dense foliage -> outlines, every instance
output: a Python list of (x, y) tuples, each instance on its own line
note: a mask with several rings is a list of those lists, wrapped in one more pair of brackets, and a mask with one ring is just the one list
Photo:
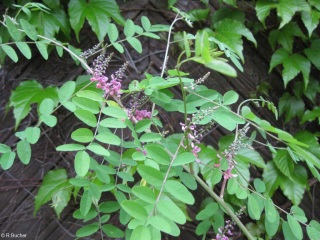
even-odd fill
[[(79, 209), (74, 212), (74, 218), (82, 220), (87, 224), (76, 232), (77, 237), (84, 237), (100, 232), (101, 237), (136, 239), (161, 239), (161, 232), (176, 236), (180, 235), (179, 225), (184, 225), (188, 221), (199, 221), (195, 233), (205, 239), (209, 230), (214, 232), (215, 239), (229, 239), (235, 233), (235, 224), (248, 239), (270, 239), (280, 235), (287, 239), (317, 239), (320, 233), (320, 224), (314, 220), (307, 219), (304, 212), (299, 206), (305, 192), (309, 189), (308, 179), (313, 178), (320, 181), (320, 149), (317, 132), (308, 131), (306, 123), (311, 122), (319, 128), (320, 114), (317, 98), (320, 90), (319, 79), (314, 78), (320, 69), (320, 40), (315, 30), (319, 29), (320, 5), (316, 0), (268, 0), (246, 1), (222, 0), (217, 11), (211, 12), (207, 1), (200, 1), (202, 8), (184, 12), (174, 7), (177, 1), (168, 1), (169, 8), (177, 15), (170, 26), (152, 24), (147, 17), (142, 17), (139, 24), (121, 16), (117, 3), (113, 0), (69, 0), (66, 8), (59, 0), (43, 0), (41, 4), (22, 0), (17, 4), (7, 0), (8, 10), (1, 23), (0, 58), (3, 64), (7, 56), (15, 62), (19, 61), (18, 51), (27, 59), (32, 59), (31, 45), (35, 45), (44, 59), (48, 59), (53, 50), (62, 58), (66, 52), (87, 71), (88, 75), (80, 76), (74, 81), (67, 81), (61, 86), (50, 86), (45, 88), (35, 80), (23, 81), (11, 94), (9, 106), (13, 108), (16, 130), (24, 118), (30, 113), (32, 104), (37, 104), (38, 123), (16, 132), (17, 142), (16, 147), (0, 143), (1, 168), (7, 171), (18, 157), (23, 164), (29, 164), (32, 155), (31, 145), (38, 143), (41, 132), (41, 123), (53, 128), (57, 124), (56, 109), (63, 107), (75, 115), (83, 125), (71, 133), (69, 142), (56, 148), (57, 152), (71, 152), (74, 157), (75, 176), (63, 169), (53, 169), (47, 173), (35, 199), (35, 215), (42, 206), (50, 201), (58, 217), (72, 198), (79, 199)], [(270, 110), (278, 118), (277, 107), (267, 99), (269, 88), (267, 84), (259, 86), (256, 97), (239, 103), (239, 94), (234, 90), (222, 94), (205, 86), (205, 81), (211, 77), (208, 73), (197, 80), (180, 69), (187, 63), (201, 64), (212, 70), (231, 77), (237, 77), (237, 71), (247, 71), (241, 66), (245, 59), (243, 53), (244, 39), (257, 47), (256, 35), (262, 32), (267, 35), (272, 52), (269, 71), (280, 70), (285, 90), (279, 101), (279, 114), (287, 125), (294, 123), (299, 124), (302, 130), (291, 133), (273, 126), (252, 110), (246, 103), (253, 102)], [(126, 62), (115, 72), (107, 76), (106, 72), (113, 54), (107, 54), (111, 46), (120, 53), (124, 53), (123, 42), (127, 43), (138, 53), (142, 52), (141, 37), (160, 39), (158, 32), (164, 32), (168, 34), (166, 54), (161, 72), (157, 75), (145, 74), (145, 79), (133, 80), (125, 90), (122, 83), (127, 66)], [(80, 41), (79, 35), (86, 21), (89, 25), (100, 43), (86, 51), (78, 49), (70, 44), (72, 34)], [(181, 133), (166, 134), (157, 109), (182, 114)], [(217, 149), (202, 142), (204, 135), (214, 130), (213, 126), (218, 126), (232, 133), (220, 139)], [(187, 214), (187, 207), (195, 203), (194, 193), (198, 188), (202, 188), (208, 193), (194, 219)], [(274, 204), (272, 197), (278, 188), (292, 203), (291, 212), (286, 212)], [(190, 26), (196, 21), (206, 26), (193, 32), (172, 32), (173, 28), (179, 20)], [(179, 54), (174, 69), (167, 69), (167, 56), (173, 44), (180, 46)], [(272, 159), (263, 159), (253, 145), (255, 141), (270, 152)], [(243, 7), (248, 7), (255, 12), (258, 21), (251, 21), (246, 18)], [(115, 226), (108, 222), (113, 215), (118, 215), (121, 226)], [(261, 174), (261, 178), (251, 177), (250, 166), (255, 167)], [(176, 98), (172, 91), (173, 87), (181, 89), (182, 98)], [(113, 194), (114, 201), (103, 201), (104, 194)], [(249, 220), (244, 224), (239, 220), (245, 214)], [(145, 109), (146, 102), (151, 102), (152, 110)], [(276, 140), (279, 145), (272, 145), (269, 140)], [(124, 139), (124, 134), (132, 137)], [(258, 142), (257, 137), (265, 142)]]

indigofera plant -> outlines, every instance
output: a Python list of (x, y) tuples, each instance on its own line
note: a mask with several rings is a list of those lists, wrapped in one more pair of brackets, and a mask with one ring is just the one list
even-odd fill
[[(82, 16), (81, 21), (86, 17), (101, 42), (107, 34), (110, 45), (101, 43), (81, 55), (68, 45), (51, 38), (40, 35), (32, 25), (7, 17), (3, 24), (8, 30), (14, 41), (20, 41), (19, 33), (32, 39), (44, 57), (49, 44), (55, 46), (58, 52), (66, 51), (87, 70), (88, 75), (80, 76), (74, 81), (67, 81), (60, 87), (55, 86), (44, 88), (37, 81), (23, 81), (12, 93), (9, 104), (13, 109), (17, 128), (22, 119), (29, 114), (32, 103), (38, 103), (39, 122), (34, 126), (30, 126), (15, 135), (20, 139), (14, 149), (4, 144), (0, 144), (1, 166), (5, 171), (11, 167), (17, 154), (23, 164), (29, 164), (31, 157), (31, 145), (38, 142), (41, 132), (39, 126), (43, 123), (52, 128), (57, 124), (57, 116), (52, 114), (60, 107), (64, 107), (78, 118), (83, 125), (72, 132), (68, 143), (56, 147), (57, 151), (70, 152), (74, 159), (75, 176), (63, 169), (53, 169), (46, 174), (35, 198), (35, 215), (40, 207), (49, 202), (59, 216), (72, 197), (79, 200), (79, 207), (72, 216), (86, 223), (75, 233), (78, 238), (99, 234), (101, 238), (123, 238), (134, 240), (160, 240), (162, 234), (180, 236), (180, 226), (195, 220), (199, 222), (195, 232), (204, 239), (208, 236), (218, 239), (230, 239), (239, 231), (249, 239), (265, 238), (270, 240), (281, 228), (286, 238), (303, 239), (302, 225), (306, 227), (308, 236), (314, 240), (319, 233), (319, 223), (313, 220), (308, 223), (303, 211), (298, 207), (305, 189), (306, 169), (295, 161), (304, 161), (314, 176), (319, 179), (320, 160), (308, 147), (308, 142), (301, 140), (261, 119), (244, 103), (259, 102), (277, 115), (276, 107), (264, 98), (244, 100), (235, 112), (232, 107), (238, 102), (239, 94), (232, 90), (222, 94), (205, 86), (205, 81), (211, 80), (208, 73), (196, 81), (186, 72), (180, 71), (184, 64), (192, 61), (229, 76), (236, 76), (236, 70), (226, 61), (230, 59), (238, 64), (243, 57), (241, 51), (223, 48), (229, 55), (219, 49), (224, 43), (212, 37), (210, 31), (201, 30), (194, 34), (183, 32), (179, 41), (183, 49), (179, 55), (174, 69), (167, 69), (167, 56), (169, 51), (172, 28), (177, 21), (184, 20), (190, 24), (192, 17), (176, 9), (177, 15), (169, 28), (161, 25), (152, 25), (146, 16), (141, 19), (142, 28), (129, 20), (124, 21), (123, 33), (126, 39), (118, 40), (119, 30), (115, 24), (110, 23), (107, 31), (88, 16)], [(122, 52), (121, 42), (126, 41), (138, 52), (143, 51), (138, 36), (158, 38), (155, 32), (168, 30), (167, 48), (161, 74), (157, 75), (145, 74), (145, 79), (133, 80), (125, 90), (122, 83), (127, 71), (127, 63), (110, 75), (105, 74), (113, 54), (107, 54), (109, 45)], [(289, 192), (294, 205), (288, 213), (274, 205), (271, 198), (275, 189), (284, 185), (295, 189)], [(157, 109), (182, 115), (179, 132), (165, 132)], [(215, 131), (215, 127), (221, 127), (236, 134), (221, 138), (216, 149), (202, 142), (206, 134)], [(188, 214), (188, 206), (195, 204), (196, 199), (193, 193), (200, 187), (204, 189), (208, 195), (193, 220)], [(256, 150), (253, 142), (259, 143), (270, 150), (274, 157), (273, 161), (266, 162)], [(15, 50), (6, 43), (1, 43), (2, 48), (13, 61), (17, 60)], [(252, 181), (249, 169), (251, 165), (262, 170), (262, 178), (256, 178)], [(28, 42), (16, 45), (24, 55), (29, 51)], [(252, 35), (245, 31), (237, 37), (240, 45), (242, 35), (256, 44)], [(113, 215), (118, 216), (121, 225), (116, 226), (109, 221)], [(181, 91), (181, 98), (175, 96), (172, 91), (173, 86)], [(80, 26), (74, 21), (70, 21), (78, 36)], [(75, 1), (70, 1), (70, 14), (74, 16)], [(245, 224), (240, 221), (240, 215), (247, 215), (249, 220)], [(269, 142), (270, 138), (279, 141), (279, 146), (272, 146)], [(104, 201), (105, 194), (114, 195), (114, 200)], [(94, 54), (99, 54), (91, 64), (86, 61)], [(266, 143), (259, 142), (256, 138), (258, 132)], [(244, 26), (237, 22), (235, 28), (240, 29)], [(226, 22), (215, 25), (218, 30)], [(257, 233), (258, 224), (264, 227)], [(281, 181), (276, 176), (283, 176)], [(285, 213), (281, 218), (279, 212)]]

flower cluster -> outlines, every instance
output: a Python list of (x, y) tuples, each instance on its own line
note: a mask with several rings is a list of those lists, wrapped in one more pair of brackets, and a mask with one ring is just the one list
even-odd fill
[(210, 74), (210, 72), (207, 73), (202, 77), (198, 79), (193, 83), (188, 84), (185, 88), (186, 89), (194, 90), (199, 86), (197, 85), (201, 84), (206, 81), (207, 77), (208, 78)]
[[(227, 220), (224, 227), (220, 227), (218, 230), (219, 233), (216, 236), (216, 240), (229, 240), (232, 235), (235, 235), (231, 232), (234, 230), (234, 225), (236, 225), (235, 221), (231, 220)], [(236, 213), (235, 213), (238, 218), (240, 218), (242, 214), (245, 209), (245, 207), (243, 207)]]
[[(242, 129), (239, 130), (237, 139), (230, 145), (228, 149), (225, 150), (222, 154), (228, 162), (228, 168), (224, 173), (224, 179), (227, 180), (233, 177), (235, 177), (238, 175), (230, 173), (235, 166), (237, 164), (235, 160), (235, 157), (238, 151), (242, 148), (248, 148), (249, 146), (248, 144), (244, 143), (247, 131), (249, 130), (249, 125), (245, 125)], [(222, 158), (219, 154), (218, 156), (220, 159), (221, 160)]]
[(141, 96), (138, 94), (133, 94), (131, 99), (129, 102), (129, 109), (127, 109), (127, 113), (130, 119), (134, 118), (139, 121), (143, 119), (149, 118), (150, 120), (151, 116), (151, 112), (146, 110), (137, 110), (147, 101), (147, 97), (145, 96)]
[(81, 54), (80, 53), (80, 57), (84, 58), (85, 59), (86, 59), (95, 54), (100, 50), (101, 52), (100, 48), (101, 44), (100, 42), (99, 44), (97, 44), (91, 48), (85, 51)]
[(139, 121), (143, 119), (149, 118), (150, 120), (151, 116), (151, 112), (146, 110), (135, 110), (135, 112), (134, 117)]
[(186, 132), (187, 134), (188, 139), (190, 142), (190, 147), (191, 145), (193, 155), (196, 157), (196, 162), (198, 162), (199, 164), (200, 160), (198, 158), (198, 154), (201, 150), (201, 148), (195, 145), (200, 143), (199, 139), (202, 138), (202, 134), (199, 134), (197, 130), (196, 129), (196, 125), (191, 122), (189, 118), (187, 120), (188, 124), (180, 123), (181, 127), (185, 134)]
[(124, 78), (124, 74), (127, 67), (127, 63), (124, 64), (118, 71), (113, 74), (111, 74), (110, 79), (106, 76), (105, 77), (105, 72), (109, 62), (110, 62), (111, 56), (106, 57), (103, 55), (99, 55), (95, 60), (93, 64), (94, 66), (93, 75), (91, 79), (92, 82), (97, 82), (96, 87), (102, 89), (104, 92), (104, 97), (108, 96), (109, 95), (117, 97), (120, 97), (121, 93), (122, 81), (123, 76)]

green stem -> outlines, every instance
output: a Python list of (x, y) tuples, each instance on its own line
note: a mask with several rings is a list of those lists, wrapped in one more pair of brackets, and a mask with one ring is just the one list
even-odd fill
[[(223, 199), (224, 198), (221, 198), (204, 182), (198, 175), (192, 174), (193, 176), (196, 180), (209, 194), (221, 207), (223, 207), (228, 214), (238, 226), (241, 230), (247, 237), (250, 240), (254, 240), (254, 238), (249, 231), (243, 224), (240, 220), (236, 215), (226, 203)], [(186, 167), (184, 167), (185, 170), (190, 173), (190, 170)]]

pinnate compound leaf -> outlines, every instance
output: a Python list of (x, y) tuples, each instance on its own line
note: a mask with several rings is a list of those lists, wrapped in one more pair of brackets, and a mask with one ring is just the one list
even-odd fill
[(84, 226), (77, 230), (76, 235), (79, 238), (86, 237), (91, 235), (95, 233), (99, 230), (99, 223), (94, 223)]
[(90, 158), (89, 154), (85, 151), (79, 151), (76, 155), (74, 164), (75, 170), (78, 176), (83, 177), (88, 173), (90, 165)]
[(60, 169), (56, 170), (53, 170), (48, 172), (44, 177), (41, 185), (37, 194), (35, 198), (35, 207), (34, 214), (36, 214), (40, 207), (45, 204), (53, 198), (54, 194), (56, 194), (60, 191), (63, 191), (68, 188), (69, 188), (71, 192), (70, 184), (67, 178), (67, 174), (65, 169)]
[(30, 105), (33, 103), (41, 103), (45, 98), (49, 98), (57, 102), (57, 87), (51, 87), (43, 88), (41, 84), (33, 80), (28, 80), (30, 81), (25, 81), (20, 84), (16, 89), (12, 91), (10, 98), (10, 107), (15, 108), (13, 110), (16, 121), (15, 127), (17, 127), (23, 118), (27, 116), (31, 109)]

